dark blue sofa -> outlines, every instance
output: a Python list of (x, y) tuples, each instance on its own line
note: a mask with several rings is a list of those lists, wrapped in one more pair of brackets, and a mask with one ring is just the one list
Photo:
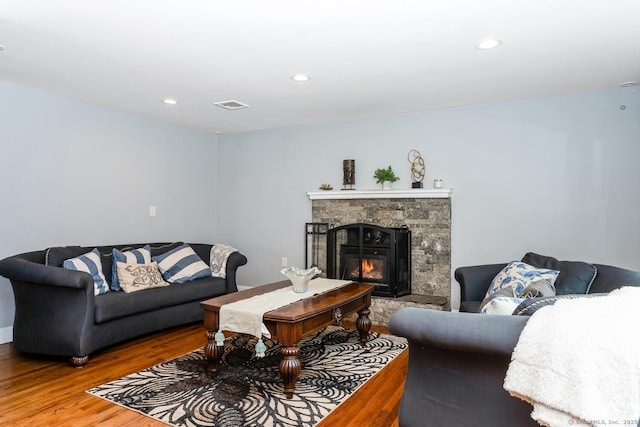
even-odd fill
[[(194, 281), (130, 293), (112, 291), (102, 295), (94, 296), (94, 283), (90, 274), (62, 268), (62, 258), (78, 256), (90, 251), (95, 247), (72, 246), (61, 248), (65, 256), (52, 261), (47, 249), (15, 255), (0, 261), (0, 274), (11, 281), (15, 298), (15, 317), (13, 329), (13, 345), (19, 351), (35, 354), (70, 357), (73, 366), (83, 366), (92, 352), (122, 341), (175, 326), (203, 320), (203, 311), (200, 307), (200, 301), (236, 291), (236, 270), (247, 262), (246, 257), (238, 252), (231, 253), (226, 266), (226, 278), (205, 277)], [(113, 247), (123, 251), (141, 247), (146, 244), (97, 246), (101, 254), (102, 269), (107, 281), (111, 282), (111, 255)], [(208, 265), (211, 244), (190, 244), (199, 257)], [(182, 243), (150, 243), (152, 256), (161, 254)]]
[[(529, 318), (539, 307), (553, 303), (560, 298), (588, 297), (592, 295), (602, 295), (623, 286), (640, 286), (640, 272), (594, 263), (597, 273), (588, 284), (587, 293), (581, 295), (565, 293), (555, 297), (531, 298), (515, 310), (519, 315), (489, 315), (476, 313), (492, 280), (507, 264), (460, 267), (455, 272), (455, 277), (460, 285), (462, 298), (460, 312), (447, 312), (416, 308), (402, 308), (390, 318), (389, 329), (393, 334), (406, 337), (409, 343), (409, 357), (407, 377), (399, 411), (399, 426), (404, 427), (490, 426), (494, 427), (539, 426), (530, 416), (532, 406), (508, 394), (502, 386), (511, 359), (511, 355)], [(562, 266), (576, 267), (576, 262), (560, 262)], [(564, 281), (571, 278), (568, 271), (562, 272)], [(546, 257), (545, 261), (557, 265), (557, 260)]]

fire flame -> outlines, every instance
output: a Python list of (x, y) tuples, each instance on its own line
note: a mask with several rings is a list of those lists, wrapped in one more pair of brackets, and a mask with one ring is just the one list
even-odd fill
[[(362, 259), (360, 268), (362, 272), (362, 277), (368, 279), (383, 279), (383, 272), (376, 269), (376, 267), (374, 263), (368, 259)], [(360, 272), (357, 266), (350, 274), (354, 277), (359, 277)]]
[(363, 259), (361, 264), (362, 264), (361, 268), (363, 273), (363, 275), (370, 273), (375, 269), (375, 267), (373, 263), (367, 259)]

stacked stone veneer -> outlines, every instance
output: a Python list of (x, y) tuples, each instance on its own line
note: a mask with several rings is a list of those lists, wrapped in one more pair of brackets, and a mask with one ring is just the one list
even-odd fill
[[(449, 302), (451, 285), (451, 198), (412, 198), (392, 199), (376, 198), (374, 199), (326, 199), (312, 200), (312, 222), (328, 223), (330, 228), (355, 223), (366, 223), (386, 227), (401, 227), (406, 225), (411, 231), (412, 294), (446, 297)], [(399, 302), (388, 300), (382, 303), (377, 297), (372, 306), (372, 314), (380, 316), (391, 309), (396, 309)], [(318, 259), (321, 268), (326, 267), (326, 241), (322, 240), (320, 244)], [(375, 324), (384, 324), (388, 319), (388, 313), (380, 319), (372, 318)]]

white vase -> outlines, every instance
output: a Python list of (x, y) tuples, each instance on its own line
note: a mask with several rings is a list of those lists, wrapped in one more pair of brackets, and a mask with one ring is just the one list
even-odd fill
[(382, 189), (385, 190), (390, 190), (391, 188), (392, 183), (389, 181), (384, 181), (382, 184)]
[(311, 279), (315, 276), (321, 273), (322, 271), (316, 267), (314, 267), (304, 270), (299, 268), (293, 267), (289, 267), (281, 270), (281, 272), (284, 275), (292, 282), (293, 287), (293, 291), (297, 293), (303, 293), (307, 292), (308, 288), (308, 284)]

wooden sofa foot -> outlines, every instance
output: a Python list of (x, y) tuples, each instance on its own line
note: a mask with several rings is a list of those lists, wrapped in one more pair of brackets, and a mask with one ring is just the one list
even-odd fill
[(74, 356), (70, 358), (70, 362), (73, 366), (77, 368), (81, 368), (85, 366), (89, 359), (88, 355), (84, 356), (80, 356), (82, 357)]

